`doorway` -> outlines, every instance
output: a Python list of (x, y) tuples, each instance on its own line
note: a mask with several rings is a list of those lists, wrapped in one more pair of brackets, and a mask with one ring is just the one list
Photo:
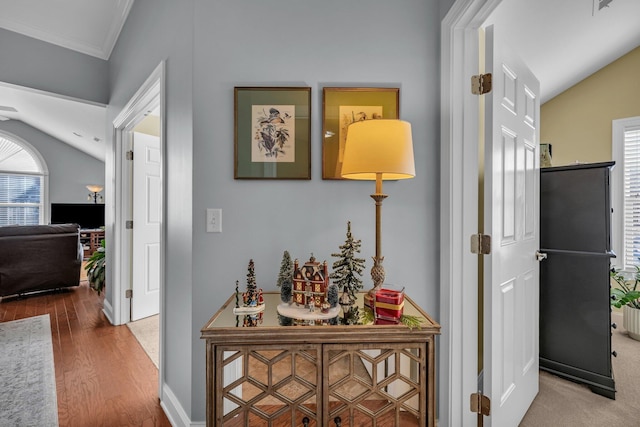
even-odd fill
[[(114, 217), (112, 283), (113, 323), (118, 325), (129, 323), (134, 315), (139, 318), (148, 316), (157, 310), (159, 317), (159, 385), (163, 383), (163, 307), (165, 236), (163, 220), (166, 211), (164, 201), (164, 109), (165, 63), (161, 62), (123, 109), (114, 121), (114, 162), (115, 192), (113, 213)], [(144, 230), (147, 221), (153, 223), (154, 227), (150, 240), (142, 244), (143, 251), (136, 250), (136, 220)], [(137, 180), (134, 165), (136, 154), (154, 165), (154, 171)], [(156, 309), (140, 313), (138, 305), (145, 290), (153, 291)], [(153, 148), (142, 142), (153, 139)], [(134, 280), (135, 273), (146, 279)], [(135, 282), (142, 286), (142, 291), (137, 291)], [(135, 154), (136, 148), (145, 147), (141, 152)], [(142, 266), (142, 273), (135, 272), (138, 266)], [(136, 180), (140, 184), (136, 189)]]
[(502, 0), (456, 0), (442, 22), (441, 53), (441, 114), (441, 258), (440, 317), (443, 330), (439, 345), (440, 375), (439, 425), (471, 426), (477, 424), (477, 415), (469, 410), (470, 395), (478, 390), (478, 257), (469, 250), (470, 235), (478, 233), (479, 203), (478, 179), (479, 175), (479, 157), (478, 138), (480, 131), (478, 99), (470, 92), (470, 76), (478, 73), (480, 55), (478, 37), (478, 31)]

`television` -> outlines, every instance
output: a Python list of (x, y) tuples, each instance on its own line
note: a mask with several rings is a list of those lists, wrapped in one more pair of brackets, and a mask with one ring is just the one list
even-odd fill
[(96, 229), (105, 226), (105, 217), (104, 204), (58, 203), (51, 203), (51, 224), (78, 223), (81, 229)]

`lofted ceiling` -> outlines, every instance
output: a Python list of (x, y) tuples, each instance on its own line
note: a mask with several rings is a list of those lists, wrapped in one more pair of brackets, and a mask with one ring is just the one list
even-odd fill
[[(133, 3), (133, 0), (0, 0), (0, 27), (5, 29), (102, 59), (108, 60)], [(0, 81), (0, 120), (19, 120), (68, 144), (98, 159), (105, 161), (106, 106), (9, 84)]]
[(520, 55), (541, 82), (541, 103), (544, 103), (640, 45), (640, 0), (503, 0), (489, 19), (487, 24), (494, 24), (511, 46), (517, 49)]
[[(640, 45), (640, 26), (637, 21), (640, 14), (640, 0), (504, 0), (488, 21), (504, 32), (511, 45), (517, 49), (541, 82), (541, 102), (545, 102)], [(134, 0), (0, 0), (0, 27), (102, 59), (108, 59)], [(10, 85), (0, 82), (0, 120), (11, 119), (22, 121), (101, 160), (105, 158), (105, 144), (106, 110), (104, 106)]]

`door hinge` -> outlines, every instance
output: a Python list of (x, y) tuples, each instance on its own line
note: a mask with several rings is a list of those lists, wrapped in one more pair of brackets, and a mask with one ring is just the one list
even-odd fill
[(131, 299), (133, 294), (133, 290), (131, 289), (127, 289), (125, 292), (125, 296), (127, 299)]
[(475, 75), (471, 77), (471, 88), (472, 94), (476, 95), (480, 95), (488, 93), (492, 90), (492, 73), (483, 74)]
[(491, 250), (491, 236), (482, 234), (478, 233), (480, 234), (475, 234), (471, 236), (471, 252), (474, 254), (479, 254), (486, 255), (490, 254)]
[(478, 413), (479, 415), (488, 416), (490, 415), (490, 398), (480, 393), (472, 393), (470, 397), (470, 406), (471, 412)]
[(126, 221), (125, 222), (125, 229), (133, 229), (133, 220), (128, 220)]
[(133, 155), (134, 155), (132, 150), (130, 150), (126, 152), (126, 160), (133, 160)]

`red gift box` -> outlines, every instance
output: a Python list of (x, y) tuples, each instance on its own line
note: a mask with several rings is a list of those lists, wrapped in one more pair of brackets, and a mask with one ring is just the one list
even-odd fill
[(403, 313), (404, 301), (404, 294), (403, 290), (390, 289), (386, 288), (382, 288), (375, 293), (374, 310), (376, 319), (388, 320), (398, 322)]

